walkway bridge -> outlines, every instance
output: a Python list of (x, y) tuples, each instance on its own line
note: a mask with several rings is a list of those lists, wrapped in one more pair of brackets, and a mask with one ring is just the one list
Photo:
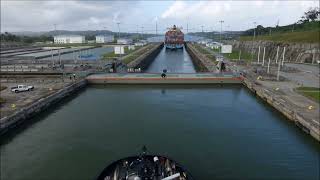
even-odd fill
[(236, 74), (231, 74), (209, 73), (167, 73), (165, 78), (161, 78), (161, 74), (157, 73), (128, 73), (124, 74), (116, 73), (109, 73), (107, 74), (94, 74), (90, 75), (86, 78), (90, 84), (241, 84), (243, 79), (240, 75)]

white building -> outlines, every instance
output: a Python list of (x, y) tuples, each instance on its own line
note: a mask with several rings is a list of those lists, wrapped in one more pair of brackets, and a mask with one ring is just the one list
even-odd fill
[(61, 44), (76, 43), (85, 43), (85, 37), (80, 35), (57, 35), (59, 36), (54, 36), (54, 43), (57, 44)]
[(204, 44), (204, 45), (210, 42), (210, 40), (209, 39), (206, 39), (198, 41), (199, 44)]
[(128, 50), (135, 50), (135, 45), (129, 45), (128, 48)]
[(136, 46), (143, 46), (147, 44), (148, 42), (144, 40), (140, 40), (142, 41), (139, 41), (133, 44)]
[(104, 43), (113, 42), (114, 40), (114, 36), (112, 35), (97, 35), (96, 38), (96, 43)]
[(146, 45), (142, 42), (137, 42), (133, 44), (136, 46), (142, 46)]
[(121, 38), (117, 40), (117, 44), (132, 44), (133, 40), (132, 42), (132, 39), (129, 39)]

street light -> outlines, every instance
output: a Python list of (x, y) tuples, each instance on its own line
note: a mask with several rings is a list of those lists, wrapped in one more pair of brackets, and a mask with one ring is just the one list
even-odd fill
[(118, 39), (120, 39), (120, 25), (119, 27), (120, 23), (121, 22), (117, 22), (118, 30)]
[(212, 35), (212, 40), (214, 40), (214, 27), (212, 27), (212, 33), (211, 31)]
[(229, 29), (230, 29), (230, 25), (229, 24), (226, 28), (226, 30), (225, 37), (228, 38), (228, 35), (227, 37), (228, 33)]
[(218, 21), (221, 23), (220, 36), (220, 54), (221, 52), (222, 46), (221, 48), (222, 44), (222, 23), (224, 23), (224, 21), (222, 20)]
[[(256, 26), (257, 22), (253, 22), (254, 24), (254, 34), (252, 43), (252, 45), (255, 39), (256, 33)], [(252, 47), (251, 59), (253, 62), (254, 49), (253, 44)]]
[(143, 39), (143, 31), (144, 27), (142, 25), (141, 27), (141, 39)]
[(254, 36), (253, 40), (255, 40), (256, 32), (256, 26), (257, 22), (254, 22)]
[(156, 28), (155, 26), (156, 30), (156, 37), (158, 34), (158, 30), (157, 19), (156, 21)]

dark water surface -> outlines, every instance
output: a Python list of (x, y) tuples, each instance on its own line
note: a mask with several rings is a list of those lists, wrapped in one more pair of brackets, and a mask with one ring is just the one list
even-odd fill
[(195, 69), (192, 62), (190, 55), (186, 52), (185, 48), (181, 49), (173, 50), (163, 48), (159, 54), (155, 59), (151, 65), (149, 67), (146, 72), (151, 73), (161, 73), (165, 68), (170, 73), (195, 73)]
[[(60, 55), (61, 60), (100, 60), (104, 54), (108, 53), (113, 51), (113, 47), (99, 47), (97, 48), (96, 48), (85, 50), (63, 54)], [(52, 59), (51, 55), (50, 57), (42, 58), (40, 59), (45, 60), (52, 60)], [(87, 58), (85, 57), (80, 58), (79, 55), (83, 56), (88, 55), (93, 55)], [(59, 59), (58, 55), (57, 55), (53, 57), (54, 60), (58, 60)]]
[(302, 132), (278, 113), (257, 99), (245, 89), (238, 86), (226, 86), (222, 87), (206, 86), (90, 86), (74, 97), (38, 116), (33, 124), (19, 133), (13, 133), (11, 137), (7, 137), (1, 146), (1, 180), (59, 179), (72, 180), (93, 179), (109, 163), (117, 159), (127, 156), (137, 154), (143, 145), (147, 146), (150, 152), (169, 156), (185, 166), (193, 175), (195, 179), (282, 179), (319, 179), (319, 160), (320, 144)]

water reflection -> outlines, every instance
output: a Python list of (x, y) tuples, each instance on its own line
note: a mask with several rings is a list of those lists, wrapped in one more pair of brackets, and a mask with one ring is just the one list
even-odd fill
[(171, 50), (164, 48), (162, 50), (149, 67), (146, 72), (153, 73), (160, 73), (164, 70), (162, 69), (167, 69), (169, 74), (170, 73), (194, 73), (196, 72), (192, 62), (191, 58), (184, 48), (183, 49)]

